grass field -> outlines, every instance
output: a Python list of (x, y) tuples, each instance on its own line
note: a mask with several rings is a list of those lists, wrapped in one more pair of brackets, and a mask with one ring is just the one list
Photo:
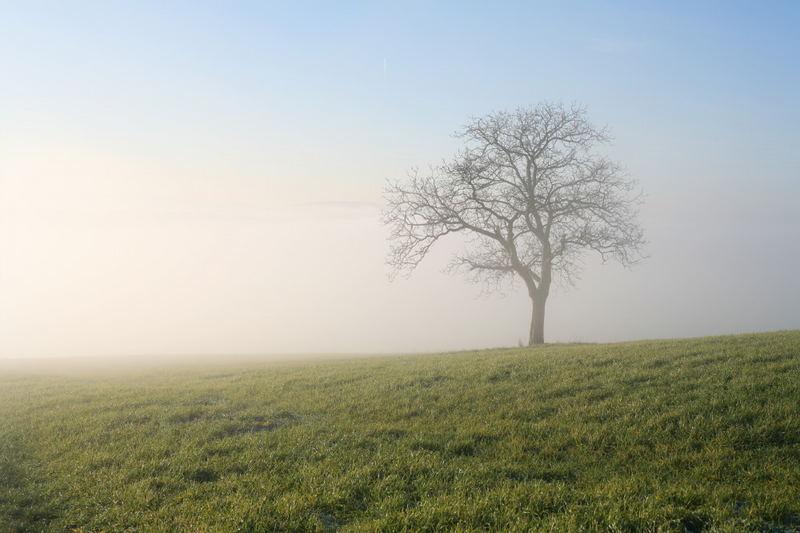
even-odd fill
[(253, 363), (167, 371), (139, 370), (63, 375), (17, 371), (0, 376), (0, 531), (450, 531), (800, 531), (800, 330), (765, 334), (601, 345), (573, 345), (299, 363)]

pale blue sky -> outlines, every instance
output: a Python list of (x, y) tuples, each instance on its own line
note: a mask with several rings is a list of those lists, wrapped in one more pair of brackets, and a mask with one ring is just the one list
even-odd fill
[(800, 327), (795, 307), (800, 295), (796, 274), (800, 257), (800, 98), (800, 4), (794, 2), (311, 3), (307, 2), (0, 2), (0, 292), (0, 356), (126, 353), (413, 350), (513, 344), (524, 335), (527, 312), (524, 294), (476, 299), (477, 288), (441, 274), (449, 244), (410, 280), (389, 285), (383, 264), (385, 233), (376, 219), (383, 181), (449, 157), (459, 144), (449, 135), (470, 116), (547, 100), (585, 103), (592, 119), (610, 127), (616, 142), (608, 150), (639, 182), (649, 198), (642, 214), (650, 241), (650, 260), (630, 273), (588, 262), (582, 282), (552, 300), (546, 329), (550, 340), (602, 340), (678, 336)]

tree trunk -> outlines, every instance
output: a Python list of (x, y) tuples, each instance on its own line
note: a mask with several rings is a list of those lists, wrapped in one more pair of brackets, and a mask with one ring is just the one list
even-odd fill
[(545, 313), (546, 295), (538, 294), (531, 297), (532, 305), (532, 312), (530, 328), (529, 345), (544, 344), (544, 325)]

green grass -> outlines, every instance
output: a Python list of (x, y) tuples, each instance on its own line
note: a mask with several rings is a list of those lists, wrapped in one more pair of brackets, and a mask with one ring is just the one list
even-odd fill
[(320, 362), (246, 364), (180, 370), (76, 375), (11, 374), (0, 377), (0, 531), (360, 531), (530, 531), (800, 531), (800, 330), (756, 335), (598, 345), (570, 345)]

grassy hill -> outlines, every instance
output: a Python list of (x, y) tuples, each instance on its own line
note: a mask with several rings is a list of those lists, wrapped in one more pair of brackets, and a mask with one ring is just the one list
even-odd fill
[(514, 531), (800, 531), (800, 330), (765, 334), (601, 345), (571, 345), (319, 362), (246, 364), (166, 371), (60, 375), (10, 373), (0, 376), (0, 531), (398, 531), (491, 530)]

